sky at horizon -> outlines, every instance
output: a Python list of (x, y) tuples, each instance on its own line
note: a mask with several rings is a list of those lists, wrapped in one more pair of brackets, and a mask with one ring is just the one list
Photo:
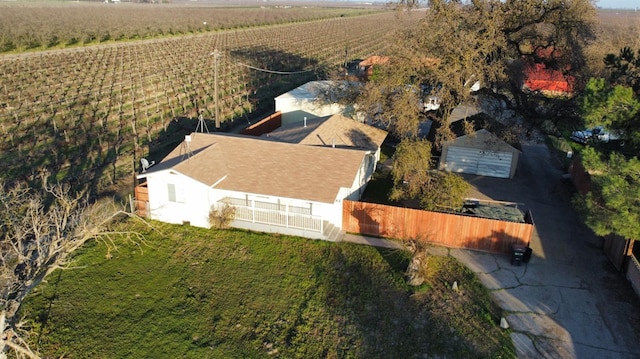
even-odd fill
[(597, 6), (602, 8), (629, 9), (640, 9), (640, 0), (598, 0), (596, 4)]

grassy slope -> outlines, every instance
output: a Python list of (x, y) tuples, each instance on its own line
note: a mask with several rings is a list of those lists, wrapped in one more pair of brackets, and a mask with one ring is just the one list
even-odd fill
[[(413, 291), (405, 285), (402, 274), (408, 262), (407, 253), (345, 243), (334, 243), (237, 231), (218, 231), (160, 224), (161, 232), (146, 232), (146, 244), (140, 247), (123, 243), (110, 261), (105, 258), (106, 248), (99, 244), (90, 245), (77, 255), (77, 269), (54, 272), (47, 284), (39, 286), (23, 307), (23, 314), (33, 321), (35, 335), (32, 339), (44, 355), (71, 358), (219, 358), (283, 357), (317, 358), (321, 357), (360, 358), (418, 357), (442, 354), (448, 357), (513, 357), (513, 349), (508, 333), (498, 328), (499, 311), (489, 300), (486, 292), (469, 271), (450, 258), (429, 258), (430, 284)], [(463, 289), (456, 293), (448, 288), (456, 279)]]

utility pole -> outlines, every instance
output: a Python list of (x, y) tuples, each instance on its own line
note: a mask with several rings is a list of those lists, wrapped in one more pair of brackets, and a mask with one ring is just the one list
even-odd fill
[(216, 129), (220, 129), (220, 114), (219, 109), (218, 86), (218, 65), (219, 59), (221, 56), (220, 50), (215, 49), (211, 54), (214, 58), (214, 87), (215, 109), (215, 125)]

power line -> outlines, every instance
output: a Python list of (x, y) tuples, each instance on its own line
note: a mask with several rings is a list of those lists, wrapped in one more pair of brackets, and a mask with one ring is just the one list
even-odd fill
[(292, 71), (294, 72), (277, 71), (259, 68), (241, 63), (238, 63), (239, 65), (259, 71), (270, 73), (287, 75), (290, 74), (297, 74), (309, 72), (313, 72), (315, 70)]

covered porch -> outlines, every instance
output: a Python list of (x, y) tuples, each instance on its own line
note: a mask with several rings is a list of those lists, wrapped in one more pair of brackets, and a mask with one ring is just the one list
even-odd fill
[(334, 225), (325, 220), (320, 216), (313, 214), (313, 203), (309, 202), (307, 206), (299, 206), (277, 202), (262, 201), (248, 197), (242, 198), (226, 197), (216, 202), (216, 207), (220, 208), (225, 205), (232, 206), (235, 210), (234, 219), (231, 224), (234, 228), (241, 228), (249, 230), (300, 236), (319, 239), (331, 239), (332, 235), (337, 229)]

